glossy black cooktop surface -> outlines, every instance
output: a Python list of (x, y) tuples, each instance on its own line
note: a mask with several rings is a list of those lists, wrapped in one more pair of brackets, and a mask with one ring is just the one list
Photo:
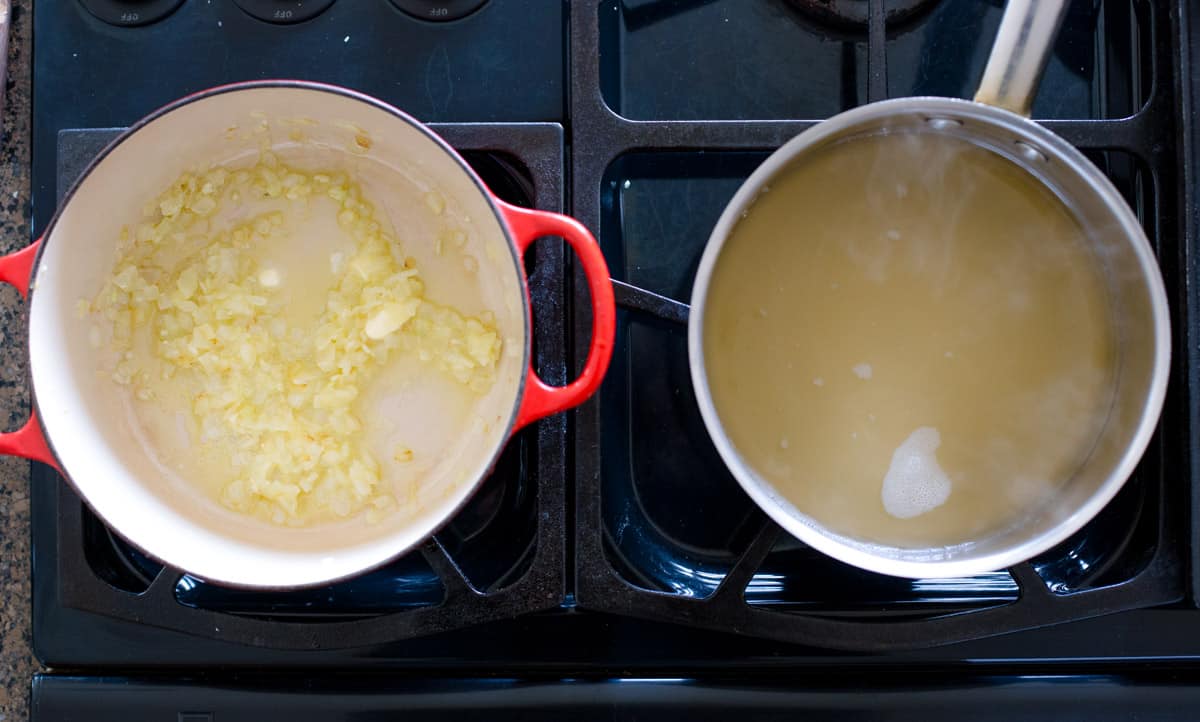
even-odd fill
[[(618, 334), (612, 369), (596, 399), (568, 416), (544, 421), (515, 438), (482, 491), (432, 542), (382, 569), (324, 589), (272, 594), (223, 589), (163, 567), (114, 535), (48, 467), (32, 466), (35, 649), (56, 670), (35, 684), (34, 719), (54, 721), (82, 709), (101, 721), (137, 710), (183, 720), (240, 719), (270, 708), (298, 719), (383, 719), (401, 709), (414, 718), (505, 710), (514, 718), (646, 719), (811, 716), (914, 718), (933, 699), (946, 718), (1013, 716), (1043, 701), (1056, 718), (1117, 719), (1153, 703), (1167, 720), (1197, 702), (1190, 664), (1200, 664), (1200, 611), (1195, 610), (1195, 290), (1188, 285), (1196, 225), (1190, 136), (1187, 8), (1131, 0), (1073, 1), (1034, 107), (1034, 117), (1086, 151), (1136, 210), (1157, 252), (1170, 296), (1176, 353), (1165, 415), (1150, 450), (1125, 490), (1091, 524), (1058, 548), (1011, 570), (951, 580), (904, 580), (865, 573), (826, 558), (776, 529), (739, 489), (708, 442), (690, 386), (683, 319), (698, 257), (721, 209), (745, 177), (779, 144), (823, 118), (872, 100), (916, 94), (972, 95), (1002, 10), (999, 1), (957, 0), (879, 3), (893, 20), (869, 22), (875, 2), (814, 3), (803, 0), (492, 0), (473, 2), (176, 0), (135, 3), (66, 1), (34, 4), (34, 236), (43, 229), (65, 189), (118, 130), (173, 98), (213, 85), (252, 78), (293, 77), (341, 84), (376, 95), (437, 126), (498, 194), (512, 202), (573, 213), (596, 234), (619, 288)], [(538, 333), (539, 371), (559, 383), (577, 366), (589, 334), (586, 297), (560, 241), (544, 239), (528, 260)], [(1094, 707), (1057, 705), (1090, 694)], [(848, 679), (861, 680), (865, 695), (849, 695)], [(901, 669), (930, 671), (887, 682)]]

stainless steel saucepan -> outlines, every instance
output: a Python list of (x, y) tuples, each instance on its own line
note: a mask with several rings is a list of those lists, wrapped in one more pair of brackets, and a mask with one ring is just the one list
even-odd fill
[[(988, 64), (974, 101), (931, 97), (893, 99), (862, 106), (828, 119), (788, 142), (766, 160), (739, 189), (716, 224), (702, 258), (693, 289), (688, 333), (691, 373), (704, 422), (722, 458), (750, 497), (788, 532), (817, 549), (847, 563), (876, 572), (914, 578), (959, 576), (1004, 568), (1033, 557), (1066, 539), (1099, 512), (1116, 494), (1133, 471), (1150, 440), (1162, 408), (1167, 382), (1170, 352), (1168, 306), (1159, 267), (1137, 218), (1105, 176), (1072, 145), (1029, 119), (1032, 100), (1066, 4), (1065, 0), (1009, 0)], [(909, 131), (962, 139), (1013, 161), (1062, 199), (1086, 231), (1107, 282), (1119, 357), (1113, 406), (1096, 445), (1078, 472), (1061, 486), (1052, 501), (1004, 532), (948, 548), (907, 548), (884, 546), (835, 534), (788, 501), (742, 457), (728, 435), (712, 397), (706, 373), (704, 337), (710, 282), (729, 234), (759, 194), (777, 175), (831, 144), (858, 136)]]

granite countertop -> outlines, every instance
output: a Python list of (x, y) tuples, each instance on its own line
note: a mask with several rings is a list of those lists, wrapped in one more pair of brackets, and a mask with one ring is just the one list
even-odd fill
[[(39, 666), (31, 651), (29, 488), (28, 461), (0, 456), (0, 722), (27, 720), (31, 675)], [(0, 146), (0, 252), (9, 253), (29, 243), (30, 205), (30, 101), (32, 0), (13, 0), (5, 105)], [(27, 377), (25, 318), (24, 306), (14, 288), (0, 287), (0, 418), (3, 429), (17, 429), (27, 418), (29, 401)]]

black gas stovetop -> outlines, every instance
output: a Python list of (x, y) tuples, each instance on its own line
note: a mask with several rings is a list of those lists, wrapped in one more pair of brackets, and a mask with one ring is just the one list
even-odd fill
[[(33, 238), (84, 165), (123, 127), (179, 95), (235, 80), (293, 77), (340, 84), (375, 95), (433, 124), (507, 201), (574, 214), (596, 233), (618, 285), (618, 334), (613, 366), (597, 399), (567, 416), (540, 421), (511, 442), (493, 476), (453, 522), (422, 548), (375, 572), (321, 589), (275, 594), (223, 589), (157, 564), (112, 534), (49, 467), (32, 464), (34, 650), (51, 671), (34, 679), (32, 719), (325, 720), (407, 719), (798, 719), (1127, 719), (1135, 711), (1160, 720), (1200, 715), (1200, 541), (1193, 518), (1200, 499), (1198, 313), (1195, 274), (1197, 151), (1192, 123), (1200, 74), (1182, 72), (1200, 51), (1200, 29), (1186, 2), (1073, 1), (1034, 107), (1034, 117), (1084, 150), (1124, 193), (1158, 252), (1172, 307), (1175, 355), (1166, 407), (1156, 438), (1126, 489), (1086, 528), (1058, 548), (1004, 572), (947, 580), (901, 580), (858, 571), (815, 553), (771, 524), (732, 481), (708, 440), (690, 388), (684, 324), (691, 279), (712, 225), (737, 186), (776, 146), (825, 117), (872, 100), (918, 94), (971, 97), (998, 24), (1000, 0), (118, 0), (37, 0), (33, 10)], [(562, 383), (582, 360), (589, 334), (585, 290), (559, 240), (542, 240), (530, 260), (541, 374)]]

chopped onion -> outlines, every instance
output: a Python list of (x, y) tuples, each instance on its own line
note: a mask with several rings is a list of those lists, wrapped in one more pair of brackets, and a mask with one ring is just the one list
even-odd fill
[[(145, 403), (157, 400), (148, 379), (172, 379), (200, 389), (190, 401), (201, 443), (228, 445), (232, 474), (222, 482), (221, 500), (226, 506), (283, 524), (299, 525), (330, 516), (344, 517), (366, 509), (373, 520), (395, 503), (381, 485), (381, 468), (367, 448), (354, 406), (367, 384), (392, 354), (411, 354), (430, 363), (471, 390), (484, 393), (493, 383), (502, 342), (491, 315), (474, 319), (423, 298), (424, 286), (412, 261), (399, 253), (396, 240), (383, 232), (360, 188), (340, 173), (309, 174), (289, 168), (267, 152), (253, 168), (232, 172), (218, 168), (202, 175), (184, 174), (153, 205), (131, 239), (126, 231), (113, 273), (94, 303), (79, 308), (100, 313), (112, 324), (112, 349), (120, 359), (112, 376)], [(277, 210), (255, 215), (226, 230), (212, 231), (207, 219), (238, 199), (282, 199), (301, 204), (315, 189), (338, 202), (337, 222), (353, 242), (353, 251), (327, 258), (334, 282), (313, 328), (299, 328), (289, 321), (278, 289), (285, 279), (277, 268), (258, 265), (252, 250), (287, 233), (286, 217)], [(135, 330), (149, 327), (152, 344), (135, 343)], [(441, 197), (424, 199), (436, 213), (445, 207)], [(398, 454), (397, 461), (412, 458), (409, 450)]]

